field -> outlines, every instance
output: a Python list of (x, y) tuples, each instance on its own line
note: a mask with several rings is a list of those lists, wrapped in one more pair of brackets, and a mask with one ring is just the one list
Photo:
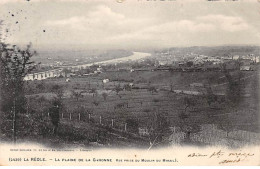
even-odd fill
[[(229, 72), (234, 80), (239, 75), (239, 83), (241, 90), (239, 90), (239, 99), (234, 103), (227, 99), (228, 81), (223, 72), (181, 72), (159, 71), (138, 71), (134, 72), (120, 71), (113, 71), (89, 76), (73, 77), (67, 83), (65, 78), (48, 79), (44, 81), (29, 81), (27, 87), (28, 109), (40, 112), (45, 117), (49, 118), (49, 110), (50, 102), (57, 94), (60, 89), (62, 92), (62, 111), (60, 114), (60, 121), (59, 132), (64, 131), (64, 128), (69, 128), (74, 133), (80, 133), (81, 139), (80, 143), (87, 141), (89, 147), (91, 142), (98, 142), (102, 145), (133, 146), (141, 145), (147, 147), (158, 132), (164, 136), (160, 140), (161, 145), (167, 142), (177, 130), (184, 133), (184, 135), (191, 134), (191, 138), (188, 142), (190, 144), (198, 144), (198, 139), (194, 139), (194, 134), (204, 132), (203, 125), (215, 125), (220, 132), (226, 133), (226, 137), (234, 131), (243, 131), (256, 134), (259, 130), (258, 101), (258, 93), (254, 91), (259, 90), (259, 71)], [(210, 97), (208, 90), (210, 88), (215, 98), (214, 102)], [(153, 131), (154, 135), (139, 132), (146, 130)], [(190, 86), (194, 83), (200, 83), (204, 86)], [(103, 84), (103, 79), (109, 79), (109, 82)], [(181, 144), (188, 141), (183, 138)], [(78, 138), (74, 136), (66, 136), (68, 142), (68, 137)], [(63, 135), (59, 139), (64, 140)], [(239, 138), (240, 142), (245, 140)], [(237, 96), (232, 93), (234, 98)], [(127, 88), (130, 84), (133, 86)], [(206, 145), (205, 141), (201, 141)]]

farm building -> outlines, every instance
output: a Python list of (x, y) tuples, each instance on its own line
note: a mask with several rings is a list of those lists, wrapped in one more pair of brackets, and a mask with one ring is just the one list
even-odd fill
[(109, 81), (109, 79), (103, 79), (103, 83), (108, 83)]
[(129, 86), (132, 87), (134, 86), (134, 83), (129, 83)]

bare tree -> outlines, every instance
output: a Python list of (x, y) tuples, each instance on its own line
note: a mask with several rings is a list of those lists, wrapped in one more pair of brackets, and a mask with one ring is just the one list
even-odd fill
[(160, 112), (156, 112), (151, 115), (152, 119), (149, 132), (150, 146), (148, 149), (149, 150), (156, 145), (165, 143), (169, 143), (165, 140), (169, 134), (169, 122), (167, 118), (167, 114)]
[(170, 87), (170, 92), (173, 92), (174, 86), (174, 84), (172, 80), (169, 85)]
[(187, 108), (194, 108), (195, 104), (196, 106), (195, 100), (189, 97), (184, 97), (183, 101), (183, 105), (185, 105), (184, 111), (186, 112), (187, 110)]
[(118, 85), (116, 85), (114, 90), (116, 91), (117, 95), (118, 95), (121, 90), (122, 92), (122, 89), (119, 83)]

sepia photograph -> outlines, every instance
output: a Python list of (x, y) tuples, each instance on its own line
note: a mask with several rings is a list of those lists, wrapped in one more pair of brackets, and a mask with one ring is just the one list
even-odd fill
[(0, 165), (150, 165), (260, 165), (260, 118), (259, 114), (260, 50), (260, 0), (254, 0), (98, 0), (0, 0), (0, 149)]

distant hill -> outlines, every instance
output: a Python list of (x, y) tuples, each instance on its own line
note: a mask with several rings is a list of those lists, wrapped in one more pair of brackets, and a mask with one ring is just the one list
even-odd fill
[(200, 54), (210, 56), (216, 56), (235, 55), (243, 55), (254, 54), (259, 56), (260, 54), (260, 46), (223, 46), (207, 47), (200, 46), (196, 46), (192, 47), (175, 47), (167, 49), (160, 50), (155, 52), (166, 52), (170, 51), (170, 53), (172, 53), (176, 55), (184, 55), (189, 53)]
[(35, 61), (45, 63), (49, 63), (54, 61), (58, 61), (75, 62), (76, 58), (79, 62), (94, 62), (117, 58), (129, 56), (133, 54), (131, 51), (123, 50), (39, 50), (37, 51), (38, 55), (31, 58)]

